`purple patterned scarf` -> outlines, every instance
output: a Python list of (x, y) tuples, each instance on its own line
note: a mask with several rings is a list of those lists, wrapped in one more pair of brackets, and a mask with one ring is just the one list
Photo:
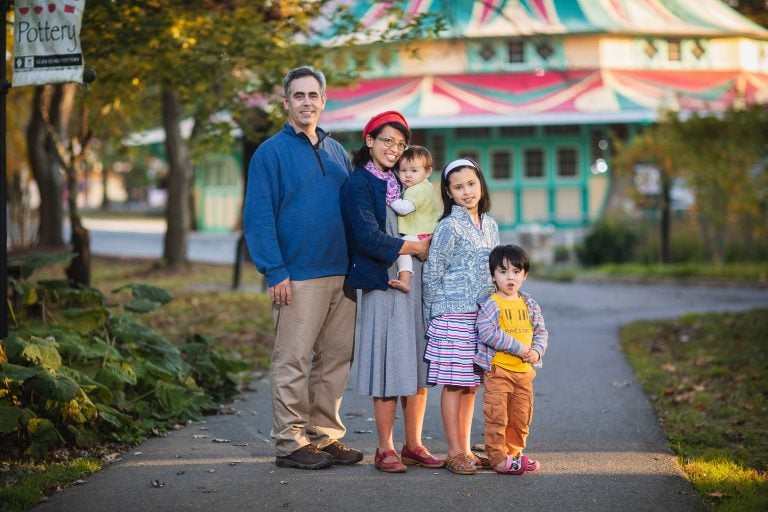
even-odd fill
[(388, 205), (400, 198), (400, 186), (395, 176), (393, 171), (385, 172), (376, 167), (372, 160), (369, 160), (365, 167), (366, 170), (376, 177), (387, 182), (386, 203)]

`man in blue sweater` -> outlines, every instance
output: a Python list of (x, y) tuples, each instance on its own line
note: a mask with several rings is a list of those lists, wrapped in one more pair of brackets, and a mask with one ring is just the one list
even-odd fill
[(243, 228), (250, 253), (259, 271), (265, 276), (273, 304), (275, 339), (271, 362), (272, 403), (277, 466), (304, 469), (320, 469), (336, 464), (352, 465), (362, 460), (363, 454), (339, 442), (345, 433), (339, 411), (350, 368), (353, 353), (356, 306), (353, 291), (344, 287), (348, 261), (345, 236), (339, 201), (339, 189), (351, 170), (351, 162), (344, 148), (317, 125), (326, 103), (326, 82), (322, 71), (305, 66), (290, 71), (284, 78), (285, 103), (288, 119), (281, 131), (260, 145), (250, 161), (243, 217)]

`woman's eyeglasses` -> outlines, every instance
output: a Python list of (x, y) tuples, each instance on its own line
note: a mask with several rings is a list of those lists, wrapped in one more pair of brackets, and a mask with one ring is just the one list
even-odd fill
[(377, 140), (381, 141), (385, 146), (387, 148), (391, 148), (396, 146), (399, 151), (401, 152), (405, 151), (408, 147), (405, 143), (401, 142), (397, 142), (391, 138), (385, 137), (377, 137)]

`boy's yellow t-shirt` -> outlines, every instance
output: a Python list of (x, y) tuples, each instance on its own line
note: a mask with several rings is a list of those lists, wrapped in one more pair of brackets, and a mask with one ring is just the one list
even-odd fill
[[(491, 297), (497, 304), (500, 310), (499, 323), (502, 330), (522, 343), (530, 347), (532, 343), (533, 333), (533, 327), (529, 315), (528, 307), (523, 297), (519, 295), (514, 299), (507, 299), (495, 292)], [(513, 372), (528, 372), (533, 370), (532, 364), (524, 362), (517, 356), (497, 350), (492, 360), (492, 364)]]

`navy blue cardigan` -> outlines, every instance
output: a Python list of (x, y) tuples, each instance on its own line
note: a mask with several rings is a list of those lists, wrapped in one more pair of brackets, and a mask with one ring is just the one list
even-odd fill
[(389, 236), (386, 231), (386, 193), (387, 185), (385, 181), (374, 176), (363, 168), (357, 166), (342, 185), (340, 193), (342, 216), (344, 223), (350, 263), (348, 283), (351, 287), (359, 289), (375, 289), (384, 290), (388, 289), (388, 268), (395, 263), (404, 242), (401, 238)]

